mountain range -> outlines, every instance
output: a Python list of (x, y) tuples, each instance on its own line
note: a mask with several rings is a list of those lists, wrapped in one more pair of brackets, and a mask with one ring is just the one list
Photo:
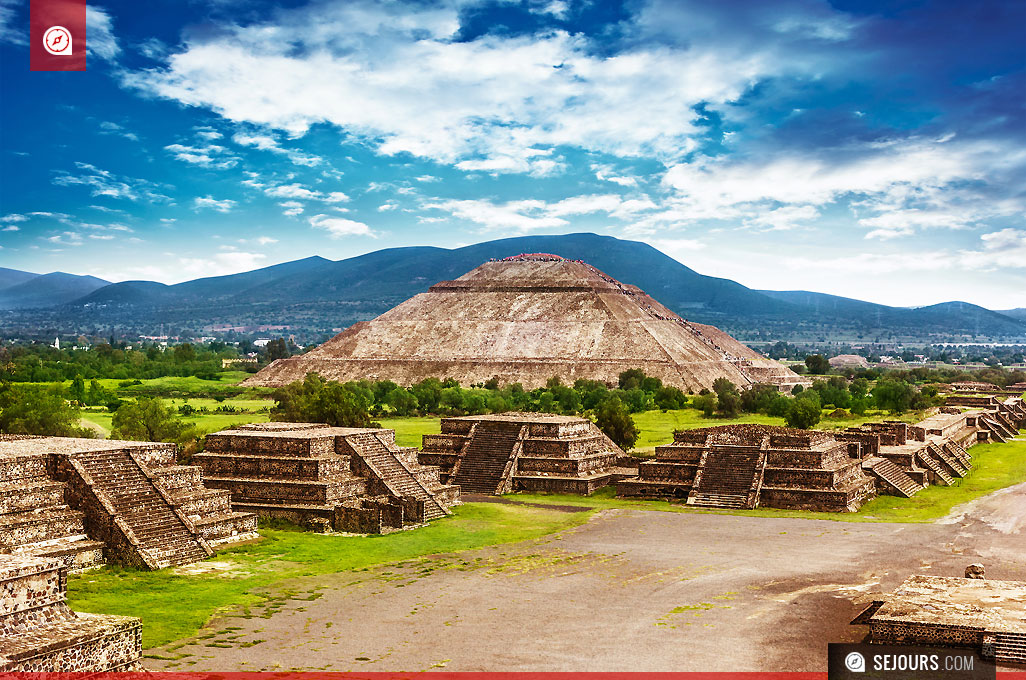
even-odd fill
[(454, 249), (431, 247), (388, 248), (337, 262), (316, 256), (233, 275), (203, 278), (172, 285), (148, 281), (107, 282), (94, 277), (57, 273), (42, 275), (0, 268), (0, 309), (6, 310), (0, 330), (152, 333), (162, 326), (171, 334), (199, 333), (213, 325), (251, 326), (284, 325), (299, 337), (315, 338), (381, 313), (439, 281), (456, 278), (485, 261), (526, 252), (548, 252), (585, 261), (621, 281), (636, 285), (685, 318), (716, 325), (745, 339), (808, 341), (834, 340), (950, 342), (982, 339), (1026, 342), (1026, 309), (995, 311), (964, 302), (948, 302), (921, 308), (894, 307), (814, 292), (753, 290), (731, 280), (702, 275), (644, 243), (591, 234), (505, 238)]

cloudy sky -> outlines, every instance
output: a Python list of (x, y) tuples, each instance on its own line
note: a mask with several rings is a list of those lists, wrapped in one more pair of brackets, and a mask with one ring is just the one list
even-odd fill
[(907, 0), (776, 0), (772, 2), (660, 0), (323, 1), (167, 0), (100, 2), (88, 6), (88, 72), (36, 73), (28, 71), (28, 1), (0, 0), (0, 267), (170, 282), (245, 270), (316, 254), (335, 259), (401, 245), (457, 246), (505, 236), (590, 231), (648, 242), (701, 273), (730, 278), (755, 288), (816, 290), (900, 306), (963, 299), (993, 308), (1026, 307), (1026, 2)]

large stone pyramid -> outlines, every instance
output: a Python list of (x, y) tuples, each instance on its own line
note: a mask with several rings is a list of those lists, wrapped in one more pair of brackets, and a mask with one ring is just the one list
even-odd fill
[(715, 378), (726, 377), (741, 388), (754, 383), (795, 384), (803, 379), (782, 365), (751, 350), (715, 327), (687, 322), (636, 287), (623, 284), (586, 263), (546, 254), (530, 254), (487, 262), (455, 280), (441, 282), (370, 321), (357, 323), (307, 354), (275, 361), (243, 384), (249, 386), (278, 386), (302, 379), (310, 371), (332, 380), (388, 379), (406, 386), (428, 377), (455, 378), (464, 386), (497, 377), (502, 384), (518, 382), (528, 389), (542, 386), (554, 375), (571, 384), (579, 378), (616, 382), (619, 373), (633, 367), (688, 391), (711, 387)]

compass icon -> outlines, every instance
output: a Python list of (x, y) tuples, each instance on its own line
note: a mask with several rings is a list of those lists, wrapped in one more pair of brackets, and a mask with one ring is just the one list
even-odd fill
[(43, 44), (44, 48), (49, 54), (57, 56), (68, 56), (72, 55), (73, 49), (71, 33), (65, 28), (61, 26), (52, 26), (44, 32), (43, 39)]

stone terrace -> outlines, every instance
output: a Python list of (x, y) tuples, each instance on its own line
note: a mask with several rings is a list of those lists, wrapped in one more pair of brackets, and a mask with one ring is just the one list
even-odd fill
[(365, 533), (382, 533), (450, 514), (449, 506), (459, 503), (459, 488), (441, 484), (437, 469), (419, 464), (415, 450), (396, 446), (394, 430), (363, 428), (335, 428), (323, 424), (276, 422), (248, 425), (207, 436), (206, 450), (192, 459), (203, 468), (206, 484), (232, 492), (233, 507), (268, 517), (278, 517), (319, 529)]
[(858, 455), (859, 446), (836, 440), (827, 433), (757, 425), (729, 425), (676, 432), (673, 444), (656, 447), (656, 460), (641, 462), (638, 476), (617, 482), (617, 493), (623, 496), (687, 498), (687, 504), (711, 507), (753, 508), (758, 506), (844, 512), (856, 511), (876, 494), (873, 481), (863, 473)]
[(887, 644), (933, 645), (976, 648), (982, 651), (983, 656), (1002, 662), (1026, 664), (1026, 582), (915, 575), (907, 579), (885, 600), (875, 602), (852, 623), (869, 623), (872, 642)]
[(50, 437), (6, 437), (0, 440), (0, 552), (53, 558), (69, 569), (80, 570), (109, 561), (153, 569), (192, 562), (212, 555), (214, 546), (255, 537), (256, 516), (232, 511), (227, 493), (204, 488), (197, 467), (177, 465), (173, 444)]
[(67, 570), (59, 560), (0, 554), (0, 673), (27, 672), (99, 672), (140, 670), (137, 663), (141, 653), (141, 624), (138, 619), (108, 615), (76, 614), (65, 605)]
[(511, 412), (499, 414), (446, 418), (441, 421), (441, 435), (424, 435), (423, 450), (418, 457), (422, 463), (439, 466), (444, 479), (459, 485), (465, 493), (495, 494), (518, 490), (584, 494), (588, 495), (624, 476), (635, 473), (633, 469), (619, 467), (620, 463), (631, 460), (587, 418), (548, 414)]

